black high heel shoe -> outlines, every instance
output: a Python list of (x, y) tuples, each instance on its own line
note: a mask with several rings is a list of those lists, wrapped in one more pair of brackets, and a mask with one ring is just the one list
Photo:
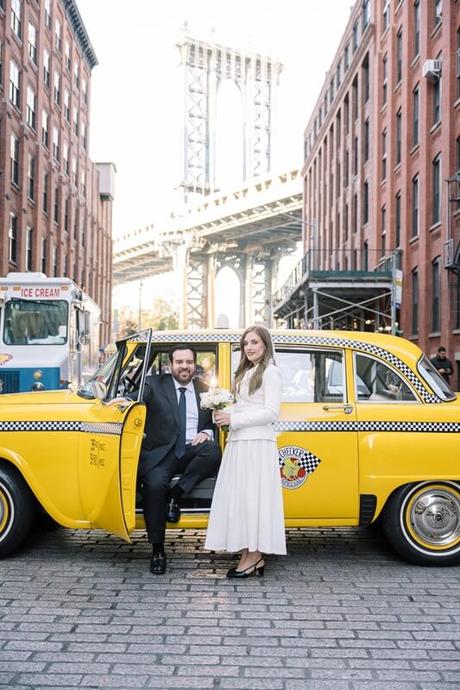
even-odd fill
[(229, 569), (226, 575), (227, 578), (246, 578), (255, 575), (262, 577), (264, 576), (264, 572), (265, 564), (258, 567), (257, 566), (264, 560), (262, 556), (256, 563), (249, 566), (242, 571), (238, 571), (236, 567)]

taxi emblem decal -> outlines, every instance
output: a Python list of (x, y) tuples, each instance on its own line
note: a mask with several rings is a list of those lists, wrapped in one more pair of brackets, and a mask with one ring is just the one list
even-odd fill
[(279, 464), (282, 487), (288, 489), (297, 489), (305, 483), (308, 477), (317, 467), (321, 461), (317, 456), (302, 447), (290, 445), (282, 447), (278, 449), (279, 457)]
[(0, 354), (0, 366), (1, 366), (6, 363), (13, 358), (11, 354)]

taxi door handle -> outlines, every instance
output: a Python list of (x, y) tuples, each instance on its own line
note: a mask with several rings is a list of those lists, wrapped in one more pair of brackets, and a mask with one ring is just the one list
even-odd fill
[(322, 409), (326, 411), (333, 410), (343, 410), (345, 414), (351, 414), (353, 411), (353, 406), (350, 404), (343, 404), (341, 405), (324, 405), (323, 404)]

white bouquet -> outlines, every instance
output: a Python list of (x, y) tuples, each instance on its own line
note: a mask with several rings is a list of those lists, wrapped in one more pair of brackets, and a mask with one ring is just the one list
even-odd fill
[[(214, 387), (205, 392), (200, 393), (200, 405), (202, 409), (209, 409), (213, 411), (223, 409), (234, 402), (233, 394), (228, 390), (217, 387)], [(222, 426), (221, 429), (228, 432), (228, 426)]]

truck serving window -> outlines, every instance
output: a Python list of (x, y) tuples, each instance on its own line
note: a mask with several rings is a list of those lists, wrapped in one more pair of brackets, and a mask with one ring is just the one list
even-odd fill
[(5, 345), (61, 345), (67, 343), (68, 333), (68, 303), (63, 300), (26, 300), (13, 298), (5, 304), (4, 325), (3, 337)]

